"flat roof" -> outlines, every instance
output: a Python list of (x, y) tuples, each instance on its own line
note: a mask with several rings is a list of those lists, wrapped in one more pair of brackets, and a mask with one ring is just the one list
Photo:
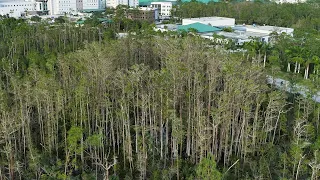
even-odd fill
[(198, 23), (194, 23), (187, 25), (180, 25), (178, 26), (178, 30), (182, 30), (189, 31), (189, 29), (194, 29), (198, 31), (196, 32), (203, 33), (210, 32), (214, 32), (221, 31), (221, 29), (219, 28), (204, 24), (200, 23), (196, 22)]
[[(197, 0), (197, 2), (205, 3), (206, 4), (210, 2), (220, 2), (220, 0)], [(182, 2), (191, 2), (191, 0), (182, 0)]]
[(140, 6), (144, 6), (151, 5), (151, 3), (156, 3), (171, 2), (173, 4), (177, 4), (177, 1), (175, 0), (139, 0), (139, 4)]
[[(140, 7), (138, 8), (139, 10), (148, 11), (155, 10), (157, 8), (147, 7)], [(133, 7), (132, 9), (134, 9)]]
[(275, 26), (263, 26), (255, 25), (257, 26), (250, 25), (246, 25), (247, 28), (256, 29), (258, 29), (270, 31), (285, 30), (291, 30), (292, 28), (281, 27)]
[(156, 2), (151, 2), (151, 4), (173, 4), (173, 2), (171, 1), (154, 1)]
[(157, 27), (155, 28), (162, 28), (166, 27), (167, 30), (177, 30), (178, 26), (177, 24), (159, 24), (155, 26)]
[(221, 17), (213, 16), (215, 17), (207, 17), (193, 18), (183, 18), (186, 19), (191, 20), (195, 20), (204, 22), (209, 21), (226, 20), (235, 20), (235, 18)]
[(219, 35), (221, 35), (227, 38), (238, 39), (249, 39), (250, 37), (254, 38), (259, 37), (264, 37), (270, 35), (267, 33), (249, 32), (248, 31), (244, 32), (243, 31), (227, 32), (226, 32), (222, 31), (217, 33)]
[(103, 12), (106, 10), (104, 9), (85, 9), (81, 10), (81, 12)]
[[(176, 0), (139, 0), (139, 4), (149, 3), (154, 2), (161, 2), (168, 1), (176, 3)], [(220, 2), (220, 0), (197, 0), (197, 2), (206, 3), (206, 4), (210, 2)], [(180, 2), (189, 2), (192, 0), (183, 0)]]

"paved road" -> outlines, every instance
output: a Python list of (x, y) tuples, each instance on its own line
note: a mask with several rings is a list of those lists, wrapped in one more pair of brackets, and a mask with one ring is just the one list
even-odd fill
[[(309, 89), (304, 86), (298, 85), (292, 85), (289, 81), (279, 78), (275, 78), (271, 76), (267, 76), (267, 82), (276, 86), (277, 88), (286, 90), (288, 92), (294, 93), (298, 93), (305, 97), (310, 96), (310, 92)], [(320, 92), (319, 90), (316, 94), (312, 95), (312, 99), (317, 102), (320, 103)]]

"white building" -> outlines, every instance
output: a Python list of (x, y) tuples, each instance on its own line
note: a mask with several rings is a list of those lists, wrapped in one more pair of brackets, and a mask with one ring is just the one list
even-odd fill
[(55, 0), (48, 0), (47, 5), (48, 5), (49, 15), (53, 15), (58, 13), (58, 5), (60, 4), (56, 3), (55, 4)]
[(235, 25), (235, 20), (234, 18), (218, 17), (202, 17), (200, 18), (193, 18), (183, 19), (182, 21), (182, 25), (187, 25), (195, 23), (200, 23), (204, 24), (218, 27), (233, 26)]
[(76, 13), (77, 11), (77, 0), (59, 0), (58, 5), (58, 14), (63, 14), (68, 13), (66, 14), (72, 13)]
[(55, 15), (59, 14), (62, 15), (66, 13), (68, 14), (73, 13), (77, 13), (80, 9), (81, 8), (77, 7), (78, 4), (78, 6), (83, 3), (79, 3), (83, 0), (48, 0), (48, 6), (49, 14), (51, 15)]
[(56, 15), (73, 14), (77, 14), (82, 11), (85, 10), (98, 10), (105, 9), (106, 4), (106, 0), (48, 0), (48, 6), (49, 14), (52, 15)]
[(44, 15), (47, 11), (47, 4), (45, 1), (25, 0), (0, 0), (0, 15), (8, 15), (11, 17), (16, 17), (16, 18), (29, 14), (35, 14), (43, 12)]
[(135, 7), (134, 8), (139, 6), (139, 0), (107, 0), (106, 5), (106, 7), (112, 8), (116, 8), (119, 5), (126, 5), (131, 7)]
[(104, 0), (83, 0), (83, 10), (96, 10), (105, 9), (106, 5), (106, 1)]
[(245, 27), (246, 31), (253, 32), (263, 33), (267, 33), (269, 34), (273, 32), (275, 32), (279, 34), (284, 33), (286, 33), (288, 35), (293, 36), (294, 29), (292, 28), (280, 27), (274, 26), (270, 26), (262, 25), (264, 26), (250, 25), (246, 25)]
[(238, 26), (234, 26), (233, 28), (234, 32), (226, 32), (222, 31), (217, 33), (217, 34), (225, 37), (231, 39), (235, 40), (236, 45), (241, 45), (245, 42), (248, 42), (254, 40), (252, 39), (257, 39), (262, 42), (265, 42), (270, 43), (271, 41), (271, 34), (275, 32), (278, 34), (280, 34), (284, 33), (288, 35), (293, 36), (294, 29), (290, 28), (273, 26), (266, 26), (246, 25), (242, 25)]
[(77, 12), (79, 12), (83, 10), (84, 3), (83, 0), (77, 0), (76, 3)]
[(173, 2), (151, 2), (151, 7), (158, 9), (159, 15), (159, 19), (169, 19), (171, 17), (172, 3)]
[(160, 25), (156, 25), (154, 28), (154, 31), (166, 32), (169, 31), (177, 31), (178, 27), (178, 25), (176, 24), (158, 24)]
[(279, 4), (284, 3), (303, 3), (307, 1), (305, 0), (274, 0), (275, 2)]

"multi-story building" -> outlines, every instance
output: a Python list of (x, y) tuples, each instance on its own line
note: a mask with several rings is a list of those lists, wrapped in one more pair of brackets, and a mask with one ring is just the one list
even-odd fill
[(85, 10), (93, 11), (96, 10), (101, 10), (105, 9), (106, 5), (106, 0), (48, 0), (48, 4), (49, 14), (54, 15), (72, 14), (76, 14)]
[(159, 15), (159, 19), (169, 19), (171, 17), (172, 3), (173, 2), (151, 2), (151, 3), (150, 7), (158, 9)]
[(64, 14), (75, 13), (81, 9), (76, 5), (80, 6), (80, 0), (48, 0), (48, 6), (49, 14), (51, 15)]
[(115, 8), (119, 5), (126, 5), (132, 7), (138, 7), (139, 5), (139, 0), (107, 0), (106, 5), (107, 7), (111, 8)]
[(16, 18), (30, 14), (46, 14), (48, 13), (47, 2), (46, 0), (0, 0), (0, 15), (7, 15), (11, 17), (16, 17)]
[(83, 6), (84, 4), (83, 0), (76, 0), (76, 4), (77, 12), (78, 12), (83, 10)]
[(155, 21), (156, 18), (157, 20), (157, 16), (158, 14), (157, 9), (151, 8), (141, 7), (138, 9), (129, 9), (128, 13), (127, 11), (127, 16), (129, 19), (136, 20), (146, 21), (150, 23), (156, 22)]
[(106, 1), (104, 0), (83, 0), (83, 10), (98, 10), (105, 9), (106, 5)]
[(57, 14), (65, 14), (76, 13), (77, 11), (77, 0), (57, 0), (53, 3), (57, 3), (57, 6), (55, 6), (56, 10)]

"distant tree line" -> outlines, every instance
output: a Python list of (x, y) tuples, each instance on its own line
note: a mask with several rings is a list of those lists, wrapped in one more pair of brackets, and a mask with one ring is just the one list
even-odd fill
[(301, 28), (305, 30), (312, 29), (320, 31), (320, 7), (319, 3), (288, 3), (278, 4), (270, 2), (210, 2), (206, 4), (196, 1), (192, 1), (190, 2), (181, 2), (176, 5), (173, 9), (172, 14), (173, 17), (186, 18), (204, 17), (211, 16), (219, 16), (226, 17), (235, 18), (237, 24), (253, 24), (253, 23), (261, 25), (265, 24), (268, 25), (288, 27)]

